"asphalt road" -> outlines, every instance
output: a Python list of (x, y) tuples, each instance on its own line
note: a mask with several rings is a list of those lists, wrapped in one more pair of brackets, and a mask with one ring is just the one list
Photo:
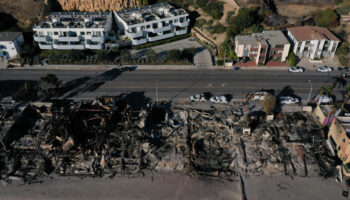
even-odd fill
[[(118, 95), (122, 93), (140, 92), (144, 92), (145, 96), (155, 99), (158, 91), (158, 98), (175, 99), (187, 98), (191, 95), (202, 92), (210, 92), (215, 95), (226, 94), (232, 94), (234, 99), (242, 99), (247, 92), (263, 89), (274, 89), (276, 95), (280, 94), (287, 95), (294, 94), (306, 100), (310, 91), (309, 79), (311, 81), (313, 89), (312, 96), (317, 95), (319, 86), (329, 83), (333, 83), (335, 76), (340, 77), (340, 72), (334, 72), (330, 74), (313, 72), (295, 73), (290, 73), (283, 71), (256, 71), (252, 70), (242, 71), (198, 70), (168, 70), (164, 71), (150, 70), (121, 71), (117, 69), (107, 70), (108, 71), (78, 70), (0, 70), (0, 93), (2, 97), (13, 94), (25, 81), (37, 80), (49, 73), (53, 73), (60, 79), (67, 89), (67, 91), (64, 96), (78, 99), (93, 98), (105, 95)], [(336, 89), (337, 97), (340, 98), (343, 89)]]

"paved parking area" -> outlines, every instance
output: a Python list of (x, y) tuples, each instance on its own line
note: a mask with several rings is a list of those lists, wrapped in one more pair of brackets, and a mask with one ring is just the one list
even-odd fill
[(322, 60), (320, 61), (322, 62), (310, 62), (308, 58), (303, 58), (297, 63), (297, 67), (298, 66), (304, 67), (307, 71), (316, 71), (318, 67), (324, 66), (333, 67), (336, 71), (338, 67), (341, 66), (338, 60), (339, 59), (335, 57), (333, 58), (326, 58)]

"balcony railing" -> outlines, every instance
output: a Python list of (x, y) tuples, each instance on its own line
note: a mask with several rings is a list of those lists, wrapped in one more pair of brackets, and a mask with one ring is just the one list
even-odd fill
[(91, 41), (96, 42), (103, 42), (104, 41), (104, 37), (100, 36), (92, 36), (91, 39)]
[(76, 42), (80, 41), (80, 37), (76, 36), (59, 36), (58, 39), (58, 41), (65, 42)]
[(190, 26), (189, 25), (190, 20), (186, 20), (182, 22), (179, 21), (174, 23), (174, 25), (182, 27)]
[(52, 45), (48, 44), (41, 44), (39, 43), (40, 50), (41, 49), (52, 49)]
[(139, 40), (136, 39), (132, 40), (132, 45), (139, 45), (147, 43), (147, 39), (143, 38), (144, 39), (137, 39)]
[(141, 31), (134, 33), (126, 31), (127, 32), (125, 32), (128, 37), (131, 38), (135, 38), (143, 36), (142, 35), (142, 31)]
[(182, 35), (187, 33), (187, 29), (183, 30), (181, 30), (175, 31), (175, 34), (178, 35)]
[(153, 37), (149, 37), (148, 39), (150, 42), (155, 41), (161, 40), (164, 39), (171, 37), (172, 37), (176, 34), (173, 32), (171, 33), (165, 34)]

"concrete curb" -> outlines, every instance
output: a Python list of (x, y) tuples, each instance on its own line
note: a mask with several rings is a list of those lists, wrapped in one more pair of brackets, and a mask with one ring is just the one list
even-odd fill
[[(233, 67), (228, 68), (228, 67), (224, 68), (221, 66), (204, 66), (182, 65), (125, 65), (121, 66), (117, 65), (36, 65), (34, 66), (15, 67), (11, 68), (3, 68), (10, 70), (43, 70), (100, 70), (121, 69), (127, 67), (135, 67), (139, 70), (223, 70), (232, 71)], [(285, 65), (280, 67), (240, 67), (239, 70), (247, 71), (251, 70), (252, 71), (283, 71), (289, 69)]]

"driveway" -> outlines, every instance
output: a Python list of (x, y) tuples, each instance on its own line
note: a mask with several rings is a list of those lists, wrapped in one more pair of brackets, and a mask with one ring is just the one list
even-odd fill
[(319, 62), (310, 62), (308, 58), (303, 58), (297, 63), (297, 67), (298, 66), (304, 67), (307, 71), (316, 71), (318, 67), (325, 66), (333, 67), (335, 71), (340, 66), (341, 66), (338, 60), (339, 59), (335, 57), (333, 58), (325, 58)]

